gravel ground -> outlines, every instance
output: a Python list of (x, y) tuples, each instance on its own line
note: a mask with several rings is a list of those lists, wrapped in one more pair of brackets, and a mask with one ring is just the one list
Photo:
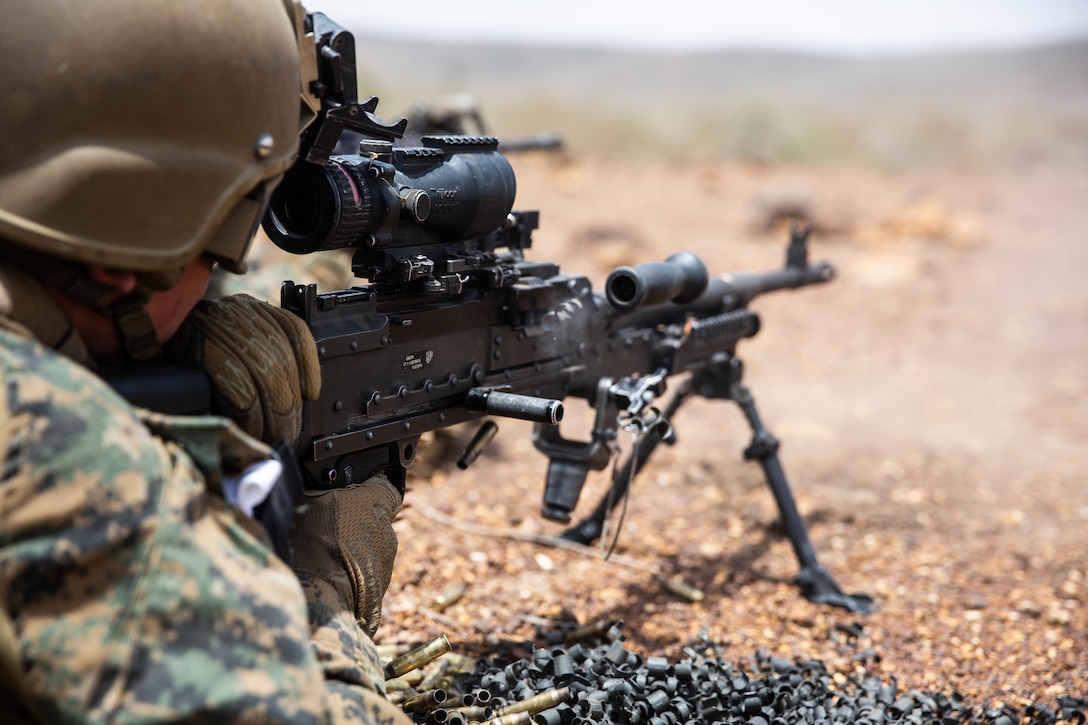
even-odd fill
[[(531, 447), (528, 426), (503, 420), (494, 445), (466, 472), (444, 465), (463, 432), (431, 439), (409, 493), (398, 528), (402, 544), (378, 640), (415, 645), (445, 633), (459, 654), (524, 653), (558, 622), (622, 621), (626, 648), (642, 656), (682, 657), (685, 644), (711, 640), (725, 661), (754, 664), (756, 651), (794, 661), (819, 659), (836, 678), (875, 676), (909, 690), (961, 695), (974, 708), (1055, 706), (1061, 696), (1088, 696), (1088, 454), (1088, 380), (1083, 372), (1088, 353), (1088, 243), (1088, 178), (1081, 169), (1044, 168), (986, 175), (964, 171), (892, 173), (605, 161), (526, 155), (514, 159), (519, 181), (518, 207), (543, 210), (532, 256), (590, 276), (598, 287), (612, 266), (660, 259), (681, 248), (700, 254), (713, 272), (778, 267), (786, 241), (779, 216), (802, 213), (814, 224), (814, 257), (832, 260), (840, 272), (834, 284), (757, 299), (764, 329), (738, 348), (767, 426), (783, 441), (782, 459), (819, 556), (845, 590), (873, 595), (877, 611), (865, 616), (807, 602), (791, 583), (797, 565), (759, 470), (740, 456), (750, 437), (740, 413), (728, 403), (691, 402), (674, 420), (680, 443), (660, 450), (635, 484), (613, 559), (525, 541), (563, 530), (537, 516), (546, 461)], [(282, 276), (277, 256), (267, 250), (253, 285), (267, 275), (272, 297)], [(604, 475), (590, 479), (579, 514), (585, 515), (605, 489)], [(703, 593), (695, 603), (661, 585), (675, 576)], [(580, 437), (581, 405), (570, 402), (565, 434)], [(435, 598), (462, 591), (456, 602), (442, 608)]]
[[(383, 642), (421, 642), (445, 633), (459, 652), (484, 655), (505, 641), (531, 641), (558, 620), (622, 620), (629, 650), (679, 659), (682, 647), (705, 636), (718, 645), (725, 660), (750, 661), (757, 649), (789, 659), (820, 659), (832, 672), (896, 677), (900, 688), (959, 694), (980, 706), (1055, 703), (1059, 695), (1088, 696), (1088, 483), (1088, 385), (1082, 368), (1088, 353), (1088, 249), (1081, 232), (1088, 224), (1088, 177), (1074, 170), (1046, 169), (990, 177), (963, 172), (894, 174), (659, 165), (528, 157), (516, 159), (520, 207), (543, 210), (534, 255), (600, 281), (615, 264), (657, 260), (682, 247), (701, 255), (714, 272), (779, 266), (785, 237), (774, 223), (777, 210), (803, 212), (815, 223), (814, 257), (832, 259), (841, 273), (833, 284), (764, 298), (753, 304), (765, 323), (760, 335), (740, 345), (749, 381), (769, 428), (783, 440), (782, 458), (821, 560), (846, 590), (872, 594), (878, 610), (867, 617), (808, 603), (790, 583), (797, 566), (758, 468), (740, 458), (749, 436), (739, 412), (727, 403), (694, 402), (675, 418), (679, 444), (661, 450), (635, 485), (616, 551), (621, 560), (541, 546), (516, 537), (562, 531), (537, 515), (545, 463), (529, 442), (528, 427), (505, 420), (494, 446), (468, 471), (445, 468), (415, 478), (399, 528), (402, 545), (380, 637)], [(680, 577), (705, 595), (694, 603), (661, 587), (660, 578)], [(584, 516), (606, 486), (602, 475), (588, 485), (580, 512)], [(465, 591), (453, 606), (435, 607), (434, 598), (461, 586)], [(441, 460), (442, 438), (432, 442), (432, 459)]]

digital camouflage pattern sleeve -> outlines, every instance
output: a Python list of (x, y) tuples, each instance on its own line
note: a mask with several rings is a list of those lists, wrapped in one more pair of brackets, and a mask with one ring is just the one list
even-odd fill
[[(407, 717), (384, 698), (380, 665), (372, 643), (358, 627), (340, 626), (341, 651), (333, 658), (325, 646), (311, 646), (306, 602), (300, 583), (287, 565), (272, 554), (256, 524), (231, 508), (215, 491), (221, 475), (267, 455), (267, 450), (221, 418), (170, 419), (141, 415), (85, 369), (26, 338), (0, 330), (0, 585), (23, 668), (23, 682), (14, 684), (42, 720), (50, 722), (161, 722), (188, 721), (246, 723), (409, 723)], [(338, 616), (336, 612), (310, 611), (316, 625)]]

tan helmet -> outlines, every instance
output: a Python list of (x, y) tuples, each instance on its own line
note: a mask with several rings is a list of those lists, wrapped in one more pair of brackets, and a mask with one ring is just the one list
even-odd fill
[(176, 270), (206, 252), (230, 267), (241, 268), (267, 194), (296, 157), (299, 130), (309, 119), (300, 112), (300, 91), (307, 87), (300, 74), (301, 8), (290, 0), (38, 0), (10, 5), (0, 26), (0, 85), (3, 107), (0, 117), (0, 240), (66, 260), (145, 272)]

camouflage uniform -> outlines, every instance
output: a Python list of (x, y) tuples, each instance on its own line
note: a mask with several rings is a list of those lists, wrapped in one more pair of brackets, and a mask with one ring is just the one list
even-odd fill
[[(171, 721), (408, 723), (407, 717), (385, 699), (381, 667), (372, 643), (340, 602), (311, 606), (309, 628), (306, 602), (298, 578), (270, 551), (262, 528), (226, 503), (221, 493), (222, 480), (269, 456), (269, 449), (219, 417), (171, 418), (132, 408), (88, 370), (25, 335), (0, 328), (0, 457), (0, 600), (0, 681), (0, 700), (14, 709), (19, 697), (42, 720), (68, 722), (166, 722)], [(10, 682), (10, 669), (22, 667), (22, 682)]]

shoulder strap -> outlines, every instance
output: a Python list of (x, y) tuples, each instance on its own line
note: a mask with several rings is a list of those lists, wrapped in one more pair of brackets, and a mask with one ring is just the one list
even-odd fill
[(24, 272), (6, 265), (0, 265), (0, 327), (20, 335), (33, 338), (73, 360), (86, 365), (89, 360), (89, 353), (74, 327), (42, 285)]

